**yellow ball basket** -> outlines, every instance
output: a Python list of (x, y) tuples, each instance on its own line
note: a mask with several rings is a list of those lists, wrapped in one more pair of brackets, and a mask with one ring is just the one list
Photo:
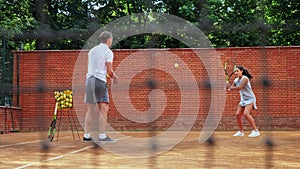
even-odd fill
[(70, 90), (67, 90), (63, 91), (54, 91), (54, 95), (57, 103), (58, 103), (58, 107), (57, 108), (59, 109), (63, 109), (72, 108), (73, 104), (73, 100), (72, 91)]

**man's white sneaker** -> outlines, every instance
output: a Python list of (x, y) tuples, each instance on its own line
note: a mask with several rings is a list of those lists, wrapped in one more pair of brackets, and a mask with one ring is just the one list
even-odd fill
[(256, 137), (260, 136), (260, 132), (257, 130), (252, 130), (252, 132), (247, 136), (249, 137), (253, 137), (251, 138)]
[(239, 131), (237, 132), (232, 136), (236, 137), (240, 137), (244, 136), (244, 132)]

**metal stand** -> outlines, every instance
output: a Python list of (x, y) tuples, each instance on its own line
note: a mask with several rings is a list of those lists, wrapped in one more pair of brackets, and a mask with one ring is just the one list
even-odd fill
[[(64, 109), (66, 110), (69, 121), (70, 126), (72, 131), (73, 140), (76, 140), (74, 132), (76, 132), (73, 130), (76, 130), (77, 134), (77, 135), (80, 141), (80, 137), (77, 125), (76, 124), (74, 117), (70, 114), (72, 114), (72, 108), (68, 108), (70, 109)], [(57, 141), (58, 141), (60, 126), (62, 119), (62, 117), (63, 109), (58, 109), (61, 111), (58, 111), (59, 123), (58, 122), (57, 133)], [(74, 124), (74, 129), (73, 127)]]
[(15, 131), (14, 126), (14, 120), (12, 108), (11, 106), (4, 106), (4, 129), (3, 133), (7, 133), (8, 126), (7, 122), (8, 118), (7, 120), (8, 112), (9, 109), (10, 111), (11, 118), (12, 128), (12, 132), (13, 132)]

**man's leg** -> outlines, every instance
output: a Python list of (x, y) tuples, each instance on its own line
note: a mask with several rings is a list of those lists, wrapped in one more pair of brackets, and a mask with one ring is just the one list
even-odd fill
[(97, 105), (96, 103), (95, 88), (95, 78), (93, 77), (89, 77), (86, 82), (86, 90), (85, 101), (84, 101), (88, 107), (88, 109), (86, 113), (85, 118), (84, 134), (83, 141), (91, 141), (91, 137), (90, 133), (93, 117), (95, 113), (95, 109)]
[(99, 141), (102, 142), (114, 142), (116, 141), (112, 139), (106, 135), (107, 121), (107, 116), (109, 108), (109, 104), (107, 103), (99, 103), (100, 111), (99, 122), (100, 120), (99, 130), (100, 128), (99, 137)]
[(89, 141), (91, 140), (90, 131), (92, 123), (93, 116), (95, 113), (95, 108), (96, 104), (86, 104), (88, 105), (88, 109), (85, 117), (85, 123), (84, 132), (84, 136), (83, 140), (85, 141)]
[(103, 138), (107, 137), (106, 136), (105, 132), (106, 134), (107, 120), (107, 115), (109, 108), (109, 104), (107, 103), (99, 103), (98, 106), (99, 104), (100, 114), (99, 118), (100, 124), (99, 128), (100, 130), (100, 136), (101, 134), (106, 137)]

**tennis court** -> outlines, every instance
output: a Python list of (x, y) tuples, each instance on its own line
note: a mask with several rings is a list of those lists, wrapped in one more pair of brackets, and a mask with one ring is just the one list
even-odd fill
[[(185, 3), (168, 1), (100, 1), (36, 1), (29, 3), (25, 0), (17, 4), (20, 10), (11, 10), (17, 2), (2, 4), (4, 21), (0, 23), (1, 28), (0, 103), (0, 169), (43, 168), (129, 168), (145, 169), (243, 168), (300, 168), (299, 158), (300, 122), (300, 73), (299, 56), (300, 52), (297, 16), (299, 3), (295, 2), (282, 3), (265, 1), (254, 3), (218, 1), (192, 1)], [(109, 104), (107, 135), (117, 141), (112, 143), (82, 142), (83, 130), (90, 121), (85, 120), (88, 106), (84, 103), (88, 65), (88, 53), (91, 48), (99, 44), (99, 34), (106, 30), (112, 32), (114, 41), (109, 44), (113, 53), (113, 67), (120, 79), (117, 86), (108, 78)], [(258, 110), (251, 112), (261, 133), (260, 137), (250, 138), (246, 137), (254, 127), (245, 122), (244, 127), (245, 137), (233, 137), (239, 126), (241, 131), (241, 120), (237, 122), (235, 114), (240, 99), (243, 93), (224, 91), (230, 83), (234, 83), (234, 73), (237, 68), (249, 78), (255, 94)], [(99, 113), (92, 118), (91, 138), (98, 138), (99, 132)], [(52, 132), (55, 138), (50, 142)], [(238, 66), (248, 68), (242, 70)], [(249, 82), (248, 89), (252, 89)]]
[[(190, 132), (178, 145), (166, 152), (156, 156), (141, 158), (135, 158), (118, 155), (108, 152), (102, 148), (112, 146), (117, 146), (126, 140), (136, 137), (145, 137), (149, 135), (149, 132), (121, 132), (127, 137), (118, 138), (112, 133), (110, 135), (118, 141), (114, 143), (103, 144), (99, 146), (94, 146), (97, 144), (81, 142), (78, 137), (74, 140), (71, 132), (61, 132), (58, 140), (54, 138), (53, 142), (48, 142), (46, 132), (9, 133), (1, 136), (0, 145), (1, 151), (1, 168), (63, 168), (67, 167), (72, 168), (300, 168), (299, 158), (300, 152), (299, 147), (300, 131), (262, 131), (262, 136), (257, 138), (239, 137), (232, 137), (232, 131), (216, 131), (213, 135), (211, 141), (199, 144), (199, 132), (195, 131)], [(151, 143), (144, 145), (151, 152)], [(130, 151), (125, 145), (122, 151)], [(138, 146), (140, 143), (132, 143)]]

